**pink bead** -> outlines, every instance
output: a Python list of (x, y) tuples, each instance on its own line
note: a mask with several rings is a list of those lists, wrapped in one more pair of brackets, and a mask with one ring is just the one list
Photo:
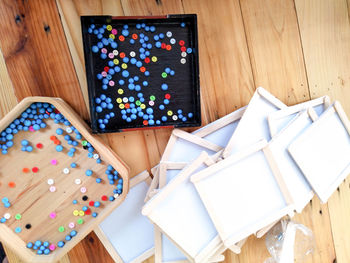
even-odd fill
[(114, 58), (114, 54), (113, 53), (109, 53), (108, 56), (110, 58)]
[(106, 54), (107, 53), (107, 49), (106, 48), (102, 48), (101, 51), (102, 53)]
[(73, 229), (75, 227), (75, 223), (74, 222), (70, 222), (68, 226), (69, 226), (69, 228)]
[(52, 165), (56, 165), (57, 164), (57, 160), (56, 159), (52, 159), (51, 162)]
[(115, 84), (115, 82), (111, 80), (110, 82), (109, 80), (109, 86), (113, 87)]
[(84, 193), (88, 190), (84, 187), (80, 187), (82, 188), (80, 189), (81, 193)]
[(114, 36), (115, 35), (117, 34), (117, 30), (116, 29), (112, 29), (111, 32)]
[(108, 76), (107, 75), (107, 72), (104, 71), (100, 74), (104, 77)]
[(34, 132), (35, 131), (33, 127), (31, 125), (29, 128), (30, 131)]
[(54, 186), (52, 186), (49, 188), (50, 192), (55, 192), (56, 191), (56, 187)]
[(53, 244), (52, 243), (49, 247), (50, 250), (52, 251), (56, 249), (56, 246)]
[(56, 214), (57, 213), (54, 212), (50, 213), (50, 218), (52, 218), (52, 219), (56, 218)]
[(149, 105), (152, 106), (154, 106), (154, 101), (149, 101)]

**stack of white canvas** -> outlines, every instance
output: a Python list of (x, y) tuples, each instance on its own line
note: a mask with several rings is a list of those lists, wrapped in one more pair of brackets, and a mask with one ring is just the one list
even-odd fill
[[(176, 129), (173, 131), (159, 165), (152, 169), (153, 179), (149, 186), (144, 182), (151, 179), (146, 171), (132, 179), (132, 188), (125, 202), (115, 210), (113, 214), (102, 223), (96, 232), (114, 259), (119, 262), (139, 262), (155, 254), (155, 262), (219, 262), (225, 258), (221, 255), (227, 248), (238, 254), (246, 238), (254, 233), (259, 238), (284, 216), (288, 215), (292, 217), (295, 211), (300, 213), (316, 193), (322, 202), (326, 202), (331, 195), (350, 172), (350, 123), (338, 101), (332, 104), (327, 96), (293, 106), (288, 107), (262, 88), (258, 88), (247, 107), (242, 108), (214, 122), (191, 133)], [(147, 222), (147, 217), (153, 224)]]

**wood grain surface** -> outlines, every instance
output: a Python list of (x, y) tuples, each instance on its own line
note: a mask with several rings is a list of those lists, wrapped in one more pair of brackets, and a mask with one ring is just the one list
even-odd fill
[[(198, 17), (202, 115), (204, 125), (247, 104), (256, 87), (263, 86), (288, 105), (329, 94), (332, 100), (340, 100), (350, 116), (350, 44), (349, 3), (345, 0), (216, 0), (38, 0), (18, 1), (2, 0), (0, 4), (0, 46), (2, 53), (0, 57), (0, 115), (2, 116), (26, 96), (35, 95), (58, 96), (67, 101), (88, 122), (87, 93), (80, 25), (80, 15), (156, 15), (180, 13), (196, 13)], [(315, 252), (306, 262), (345, 263), (350, 261), (350, 186), (350, 182), (347, 178), (327, 204), (321, 205), (316, 196), (300, 215), (296, 215), (294, 219), (312, 229), (314, 233), (316, 244)], [(159, 160), (172, 130), (163, 129), (112, 134), (101, 136), (130, 166), (132, 175), (154, 166)], [(113, 262), (93, 232), (76, 246), (61, 262)], [(262, 262), (269, 256), (264, 238), (258, 239), (250, 237), (239, 256), (227, 251), (225, 262), (239, 263)], [(10, 262), (20, 262), (14, 254), (7, 250)]]

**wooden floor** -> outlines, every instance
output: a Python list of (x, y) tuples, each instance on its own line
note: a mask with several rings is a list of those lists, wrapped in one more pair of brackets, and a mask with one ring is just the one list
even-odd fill
[[(2, 116), (24, 97), (34, 95), (41, 95), (62, 97), (88, 122), (87, 95), (79, 15), (154, 15), (180, 13), (198, 13), (202, 116), (204, 125), (248, 103), (256, 87), (261, 86), (270, 91), (287, 104), (291, 105), (327, 94), (334, 100), (340, 100), (350, 117), (350, 0), (180, 0), (42, 0), (0, 0), (0, 46), (2, 53), (0, 57), (0, 112)], [(350, 262), (350, 183), (348, 178), (330, 199), (328, 204), (321, 205), (316, 196), (300, 215), (295, 216), (295, 220), (312, 229), (316, 240), (316, 250), (309, 262), (332, 262), (345, 263)], [(169, 137), (170, 129), (106, 135), (102, 138), (131, 166), (132, 175), (150, 168), (158, 162)], [(75, 248), (60, 262), (113, 262), (95, 235), (91, 234)], [(250, 238), (239, 256), (226, 251), (226, 262), (262, 262), (269, 256), (263, 239)], [(16, 256), (7, 250), (10, 262), (19, 262)]]

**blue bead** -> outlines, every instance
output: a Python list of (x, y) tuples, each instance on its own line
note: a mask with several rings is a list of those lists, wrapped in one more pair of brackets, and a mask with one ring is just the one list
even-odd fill
[(153, 37), (155, 41), (158, 41), (159, 40), (159, 36), (158, 35), (154, 35), (154, 37)]
[(59, 241), (57, 245), (59, 247), (63, 247), (65, 244), (65, 242), (61, 241)]
[(140, 91), (141, 90), (141, 86), (140, 85), (136, 85), (135, 87), (135, 91)]
[(188, 113), (188, 117), (191, 118), (193, 117), (193, 113)]
[(164, 38), (164, 34), (162, 33), (160, 33), (159, 36), (160, 39), (163, 39)]
[(100, 178), (96, 178), (96, 183), (101, 183), (102, 181), (102, 179)]
[(147, 81), (143, 81), (143, 86), (148, 86), (148, 82)]
[(92, 170), (88, 169), (88, 171), (87, 169), (85, 173), (86, 175), (87, 176), (91, 176), (93, 174)]
[(21, 143), (22, 146), (26, 146), (30, 143), (26, 140), (22, 140)]
[(164, 122), (168, 121), (167, 120), (167, 117), (166, 116), (162, 116), (161, 120)]
[(125, 81), (121, 79), (120, 81), (119, 79), (119, 83), (118, 81), (119, 85), (124, 85)]
[(180, 25), (181, 27), (185, 27), (185, 23), (183, 21)]
[(7, 221), (6, 218), (2, 217), (0, 220), (1, 223), (5, 223)]
[(72, 202), (73, 204), (77, 204), (77, 200), (73, 200)]
[(164, 104), (168, 105), (169, 104), (169, 100), (168, 99), (164, 99), (163, 102)]
[(97, 45), (98, 48), (103, 48), (103, 43), (102, 42), (98, 42)]
[(118, 44), (116, 42), (112, 42), (111, 45), (112, 48), (114, 49), (118, 47)]
[(47, 247), (44, 251), (44, 254), (47, 255), (51, 252), (50, 251)]
[(122, 188), (122, 184), (118, 184), (117, 187), (118, 190), (121, 190)]
[(154, 125), (155, 121), (154, 123), (154, 120), (149, 120), (148, 124), (150, 125)]
[(110, 196), (109, 199), (110, 201), (114, 201), (116, 199), (112, 196)]
[(139, 79), (139, 77), (138, 76), (134, 76), (134, 81), (138, 81)]
[(28, 248), (32, 248), (33, 247), (33, 243), (29, 242), (30, 243), (27, 243), (26, 247)]
[[(148, 49), (152, 49), (152, 44), (148, 43), (147, 46)], [(146, 53), (146, 55), (147, 55), (147, 54)]]
[(148, 27), (147, 25), (145, 28), (145, 31), (149, 31), (150, 29), (149, 25)]
[(3, 197), (1, 201), (3, 202), (1, 203), (8, 203), (9, 201), (10, 200), (6, 197)]
[(94, 207), (100, 207), (100, 203), (101, 202), (98, 201), (94, 202)]
[(192, 53), (192, 48), (187, 48), (187, 50), (186, 50), (188, 54)]
[(7, 203), (4, 203), (4, 207), (7, 208), (11, 207), (11, 205), (8, 201)]
[(56, 134), (61, 135), (63, 134), (63, 129), (59, 128), (56, 130)]
[(150, 75), (149, 71), (145, 71), (144, 74), (145, 76), (149, 76)]
[(183, 122), (186, 122), (187, 120), (186, 116), (185, 118), (184, 116), (182, 119)]
[(141, 54), (140, 57), (140, 59), (144, 60), (146, 58), (145, 54)]
[[(113, 67), (114, 66), (114, 62), (113, 61), (109, 61), (108, 64), (109, 67)], [(101, 74), (101, 76), (102, 76), (102, 75)], [(101, 77), (101, 79), (102, 79), (102, 78)]]
[(92, 46), (92, 52), (97, 53), (99, 50), (100, 49), (96, 46)]
[(165, 68), (164, 72), (165, 70), (165, 73), (169, 74), (171, 70), (168, 66), (167, 68)]
[(44, 254), (43, 253), (43, 251), (41, 250), (37, 250), (37, 254), (40, 255)]
[(137, 61), (136, 64), (137, 67), (141, 67), (142, 66), (142, 62), (141, 61)]
[(150, 30), (151, 32), (155, 32), (156, 29), (155, 26), (150, 26)]
[(147, 108), (146, 110), (147, 114), (152, 114), (153, 113), (153, 109), (151, 108)]
[(41, 250), (45, 250), (45, 246), (42, 245), (42, 247), (41, 245), (39, 249)]
[(71, 230), (70, 236), (74, 237), (75, 236), (77, 235), (77, 231), (73, 230), (72, 232)]
[(129, 77), (129, 72), (127, 70), (123, 70), (122, 72), (122, 76), (126, 78)]
[(59, 152), (60, 152), (64, 149), (63, 148), (61, 145), (57, 145), (56, 147), (56, 151)]
[(161, 89), (164, 91), (166, 91), (168, 89), (168, 85), (164, 83), (161, 85)]
[(134, 64), (138, 61), (134, 58), (131, 58), (130, 61), (131, 64)]
[(130, 44), (135, 44), (135, 40), (134, 39), (130, 39), (129, 43), (130, 41)]
[(98, 214), (95, 212), (93, 212), (92, 215), (93, 217), (97, 217)]
[(107, 55), (103, 53), (99, 56), (103, 59), (106, 59), (107, 57)]
[(124, 63), (128, 63), (129, 62), (129, 58), (128, 57), (124, 57), (123, 60)]
[(156, 124), (159, 125), (162, 123), (158, 120), (156, 120)]
[(44, 247), (48, 247), (49, 246), (49, 242), (45, 241), (43, 244)]
[(127, 30), (122, 30), (122, 35), (126, 37), (129, 35), (129, 31)]
[(42, 243), (40, 240), (38, 240), (35, 242), (35, 246), (40, 247)]
[(136, 24), (136, 28), (139, 29), (141, 29), (141, 25), (140, 24)]
[(28, 152), (32, 152), (33, 151), (33, 147), (31, 146), (26, 146), (26, 151)]
[(171, 70), (170, 73), (171, 76), (174, 76), (175, 75), (175, 71), (173, 70)]

